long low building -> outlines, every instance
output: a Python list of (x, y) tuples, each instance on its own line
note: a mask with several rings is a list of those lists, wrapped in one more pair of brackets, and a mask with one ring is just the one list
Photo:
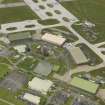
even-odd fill
[(23, 99), (33, 104), (38, 105), (39, 105), (40, 101), (40, 97), (27, 93), (25, 93), (23, 97)]
[(50, 89), (53, 84), (53, 82), (49, 80), (43, 80), (39, 78), (36, 77), (32, 79), (33, 80), (28, 83), (30, 89), (40, 92), (41, 92), (41, 93), (46, 95), (47, 93)]
[(14, 41), (26, 39), (31, 39), (32, 36), (31, 36), (30, 32), (22, 32), (20, 33), (9, 34), (8, 36), (8, 38), (10, 41)]
[(25, 45), (19, 45), (12, 47), (19, 52), (17, 53), (24, 53), (26, 51), (26, 47), (28, 46)]
[(68, 48), (67, 48), (74, 60), (76, 64), (81, 65), (79, 64), (84, 64), (88, 62), (88, 59), (87, 58), (79, 47), (70, 47)]
[(62, 37), (55, 35), (47, 33), (45, 33), (42, 37), (41, 39), (44, 41), (48, 42), (49, 43), (54, 44), (58, 46), (61, 46), (65, 43), (66, 39)]
[(92, 94), (96, 94), (97, 91), (99, 87), (99, 84), (97, 84), (93, 82), (77, 77), (75, 77), (71, 80), (70, 85), (71, 85), (76, 88), (83, 90)]

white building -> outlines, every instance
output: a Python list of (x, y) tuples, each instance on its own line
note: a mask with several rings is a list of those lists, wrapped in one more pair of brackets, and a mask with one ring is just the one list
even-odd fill
[(39, 105), (40, 101), (40, 97), (32, 95), (33, 94), (25, 93), (23, 97), (23, 99), (27, 101), (36, 105)]
[(16, 45), (18, 46), (14, 46), (14, 49), (18, 51), (18, 53), (24, 53), (26, 51), (26, 47), (28, 46), (25, 45)]
[(49, 80), (43, 80), (39, 78), (36, 77), (32, 79), (33, 80), (28, 83), (30, 89), (41, 92), (41, 93), (46, 95), (47, 93), (50, 89), (53, 84), (53, 82)]
[(65, 43), (66, 39), (62, 37), (56, 35), (52, 35), (52, 34), (47, 33), (42, 36), (42, 40), (50, 43), (53, 44), (60, 46), (61, 46)]

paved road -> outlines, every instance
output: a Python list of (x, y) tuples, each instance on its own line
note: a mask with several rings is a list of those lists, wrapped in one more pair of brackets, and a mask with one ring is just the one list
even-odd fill
[(96, 47), (99, 47), (105, 45), (105, 41), (100, 43), (95, 44)]
[(16, 3), (12, 3), (0, 4), (0, 8), (4, 8), (17, 7), (21, 6), (25, 6), (27, 5), (23, 2), (14, 2)]

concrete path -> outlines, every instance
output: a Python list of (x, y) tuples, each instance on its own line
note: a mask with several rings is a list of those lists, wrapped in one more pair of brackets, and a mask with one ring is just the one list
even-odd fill
[(0, 8), (4, 8), (17, 7), (21, 6), (25, 6), (27, 5), (23, 2), (15, 2), (17, 3), (12, 3), (0, 4)]
[(105, 41), (100, 43), (95, 44), (96, 47), (100, 47), (104, 45), (105, 45)]

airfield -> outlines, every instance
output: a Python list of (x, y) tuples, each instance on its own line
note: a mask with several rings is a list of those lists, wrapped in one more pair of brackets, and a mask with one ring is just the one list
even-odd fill
[[(105, 28), (105, 14), (104, 12), (105, 8), (104, 3), (105, 5), (105, 0), (42, 0), (0, 0), (0, 105), (83, 105), (105, 105), (105, 99), (102, 93), (105, 93)], [(31, 100), (35, 98), (35, 101)], [(89, 87), (85, 86), (88, 85)]]

